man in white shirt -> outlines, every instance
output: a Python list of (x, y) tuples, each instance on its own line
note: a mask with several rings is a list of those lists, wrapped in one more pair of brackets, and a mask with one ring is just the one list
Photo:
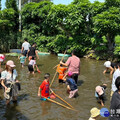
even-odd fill
[(120, 64), (118, 64), (118, 69), (114, 72), (112, 82), (112, 86), (111, 97), (113, 94), (117, 89), (115, 83), (117, 77), (120, 76)]
[(25, 52), (24, 53), (25, 57), (26, 56), (29, 49), (30, 46), (31, 48), (31, 46), (28, 42), (27, 37), (26, 39), (25, 37), (24, 42), (22, 45), (21, 53)]

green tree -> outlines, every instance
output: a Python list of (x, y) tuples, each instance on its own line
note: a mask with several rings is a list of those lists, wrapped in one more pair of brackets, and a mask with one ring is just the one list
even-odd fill
[(1, 9), (1, 0), (0, 1), (0, 11)]
[(14, 20), (15, 10), (14, 11), (11, 7), (10, 9), (5, 9), (1, 11), (0, 12), (0, 48), (1, 52), (8, 52), (10, 48), (10, 47), (13, 43), (14, 39), (13, 32), (11, 30), (13, 29), (15, 22), (14, 24)]
[(120, 7), (120, 0), (106, 0), (105, 4), (106, 8), (106, 10), (105, 11), (98, 14), (94, 17), (94, 23), (93, 21), (95, 28), (94, 26), (94, 31), (97, 33), (101, 34), (103, 36), (105, 35), (108, 42), (108, 50), (112, 52), (113, 53), (115, 41), (115, 37), (118, 33), (119, 35), (120, 25), (120, 21), (119, 23), (120, 17), (120, 13), (119, 15), (120, 10), (119, 5)]
[(6, 8), (8, 9), (12, 8), (15, 12), (14, 16), (13, 17), (13, 21), (11, 22), (14, 22), (14, 26), (12, 27), (11, 32), (13, 32), (14, 38), (12, 42), (13, 44), (12, 43), (11, 48), (17, 48), (17, 36), (19, 25), (19, 18), (18, 20), (19, 16), (19, 13), (17, 5), (17, 0), (6, 0)]

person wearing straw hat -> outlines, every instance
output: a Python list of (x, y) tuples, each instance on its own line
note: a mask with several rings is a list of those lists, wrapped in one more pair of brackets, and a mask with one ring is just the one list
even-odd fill
[(90, 120), (97, 120), (97, 118), (98, 118), (100, 114), (100, 110), (97, 108), (95, 107), (90, 110), (91, 115), (89, 119)]
[(17, 74), (16, 70), (13, 68), (16, 66), (12, 60), (11, 60), (7, 61), (5, 68), (7, 69), (1, 73), (1, 81), (2, 79), (1, 83), (4, 88), (5, 92), (4, 90), (4, 96), (6, 99), (6, 104), (7, 106), (10, 102), (10, 100), (13, 100), (13, 102), (17, 102), (18, 89), (19, 91), (20, 89), (20, 84), (18, 80), (16, 80)]

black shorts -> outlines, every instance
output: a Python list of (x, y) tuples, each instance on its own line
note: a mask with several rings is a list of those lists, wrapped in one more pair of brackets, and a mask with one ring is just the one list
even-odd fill
[(59, 83), (66, 83), (61, 79), (59, 79)]
[(27, 54), (28, 50), (25, 50), (24, 53), (25, 57)]
[(34, 71), (33, 66), (34, 65), (28, 65), (28, 69), (31, 73), (32, 72)]

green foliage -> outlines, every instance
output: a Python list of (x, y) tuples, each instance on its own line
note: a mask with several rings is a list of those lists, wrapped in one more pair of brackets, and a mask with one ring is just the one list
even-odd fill
[(0, 11), (2, 7), (1, 6), (1, 0), (0, 1)]
[(8, 8), (12, 8), (16, 11), (18, 11), (18, 8), (16, 2), (18, 1), (14, 0), (6, 0), (6, 4), (5, 2), (6, 6), (6, 8), (10, 9)]
[(115, 38), (115, 47), (114, 54), (118, 56), (120, 55), (120, 35), (117, 35)]

